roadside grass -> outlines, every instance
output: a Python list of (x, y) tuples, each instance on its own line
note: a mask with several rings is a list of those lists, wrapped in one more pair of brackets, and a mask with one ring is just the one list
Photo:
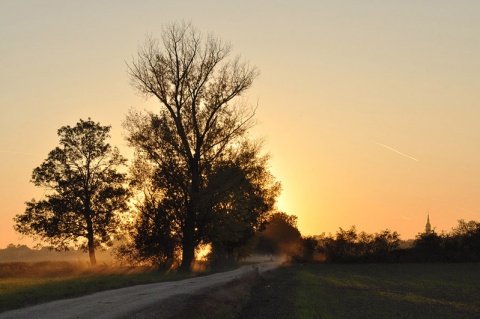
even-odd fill
[(184, 279), (206, 273), (189, 273), (158, 271), (146, 268), (116, 268), (103, 266), (94, 268), (88, 268), (80, 264), (64, 262), (44, 262), (40, 263), (0, 263), (0, 312), (54, 300), (76, 297), (106, 290), (136, 285)]
[(295, 265), (283, 268), (267, 273), (264, 277), (254, 288), (249, 302), (237, 317), (242, 318), (480, 318), (480, 264), (330, 264), (328, 265)]

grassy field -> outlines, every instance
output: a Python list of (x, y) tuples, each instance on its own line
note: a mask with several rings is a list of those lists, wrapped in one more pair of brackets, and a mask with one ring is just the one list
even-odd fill
[(298, 265), (282, 268), (265, 275), (252, 291), (250, 301), (237, 318), (480, 318), (480, 264), (366, 264), (340, 265)]
[(134, 268), (120, 268), (100, 267), (93, 269), (66, 262), (41, 262), (39, 263), (0, 263), (0, 312), (48, 301), (74, 297), (88, 294), (104, 290), (113, 289), (140, 284), (146, 284), (150, 283), (183, 279), (197, 274), (170, 273)]

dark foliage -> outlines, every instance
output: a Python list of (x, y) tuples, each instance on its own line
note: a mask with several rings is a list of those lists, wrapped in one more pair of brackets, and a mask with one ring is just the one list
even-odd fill
[[(212, 249), (209, 259), (214, 267), (227, 266), (250, 253), (255, 233), (263, 229), (269, 212), (273, 207), (280, 188), (267, 169), (268, 156), (260, 156), (260, 145), (244, 141), (237, 147), (228, 148), (225, 152), (205, 173), (204, 178), (206, 185), (202, 190), (197, 223), (198, 227), (195, 236), (196, 244), (210, 244)], [(138, 155), (131, 168), (131, 186), (139, 192), (136, 204), (138, 217), (127, 231), (126, 240), (118, 251), (118, 257), (132, 263), (146, 263), (167, 268), (181, 259), (182, 238), (183, 234), (182, 223), (184, 197), (180, 187), (175, 187), (175, 181), (180, 179), (171, 180), (172, 171), (168, 178), (159, 164)]]
[(418, 261), (457, 262), (475, 262), (480, 261), (480, 223), (475, 221), (466, 222), (460, 219), (457, 226), (449, 233), (444, 233), (438, 234), (434, 231), (427, 233), (417, 234), (411, 254), (411, 258)]
[(443, 232), (439, 234), (434, 231), (426, 233), (419, 233), (410, 248), (399, 248), (400, 239), (398, 233), (387, 230), (373, 234), (362, 232), (358, 234), (354, 226), (347, 230), (340, 229), (335, 235), (306, 237), (302, 238), (301, 248), (293, 259), (300, 262), (319, 262), (336, 263), (359, 262), (372, 262), (377, 263), (390, 262), (480, 262), (480, 222), (459, 220), (458, 225), (449, 233)]
[(45, 189), (44, 199), (27, 202), (25, 212), (15, 216), (15, 230), (21, 234), (28, 235), (49, 243), (54, 249), (67, 249), (72, 245), (89, 251), (91, 263), (96, 264), (95, 248), (101, 245), (110, 245), (120, 220), (117, 213), (126, 212), (129, 193), (124, 186), (127, 175), (116, 170), (125, 165), (126, 159), (120, 155), (118, 149), (105, 142), (109, 136), (110, 126), (103, 126), (90, 120), (85, 121), (80, 120), (75, 127), (65, 126), (59, 129), (60, 145), (50, 152), (47, 159), (32, 172), (32, 182), (37, 186)]
[(258, 242), (256, 252), (261, 254), (284, 255), (289, 256), (296, 255), (300, 248), (301, 242), (302, 241), (301, 234), (297, 227), (297, 216), (291, 215), (281, 212), (276, 212), (269, 217), (267, 226), (264, 231), (260, 232), (258, 235)]
[(346, 230), (339, 228), (335, 236), (331, 235), (313, 236), (302, 238), (302, 244), (298, 253), (292, 256), (294, 260), (301, 262), (327, 262), (331, 263), (342, 262), (387, 262), (396, 261), (393, 252), (396, 251), (400, 241), (398, 233), (386, 230), (373, 234), (368, 234), (364, 232), (358, 234), (354, 225), (350, 229)]
[[(266, 161), (247, 140), (248, 129), (252, 126), (255, 109), (248, 106), (242, 96), (251, 86), (258, 73), (255, 68), (237, 58), (229, 59), (231, 46), (210, 35), (205, 37), (190, 24), (181, 23), (170, 25), (164, 28), (161, 40), (149, 38), (129, 67), (131, 81), (136, 90), (148, 97), (157, 98), (160, 110), (156, 113), (131, 112), (125, 123), (128, 142), (149, 168), (148, 200), (153, 202), (140, 209), (136, 242), (142, 247), (147, 247), (149, 242), (165, 242), (147, 249), (153, 254), (153, 247), (169, 251), (159, 250), (159, 254), (169, 255), (171, 245), (179, 248), (181, 252), (181, 268), (189, 269), (195, 257), (195, 249), (202, 243), (211, 243), (215, 251), (221, 255), (230, 254), (247, 241), (262, 224), (271, 204), (272, 195), (276, 196), (278, 185), (273, 181), (265, 165)], [(160, 232), (174, 235), (163, 236)], [(144, 241), (144, 235), (151, 239)]]
[(260, 154), (260, 145), (245, 141), (236, 147), (229, 148), (214, 166), (212, 171), (208, 178), (208, 183), (202, 197), (208, 200), (210, 204), (206, 205), (206, 213), (200, 224), (205, 231), (202, 238), (203, 243), (210, 243), (212, 248), (211, 260), (216, 267), (226, 263), (234, 262), (250, 253), (251, 244), (256, 232), (263, 230), (266, 224), (269, 212), (273, 209), (280, 187), (267, 168), (269, 158)]

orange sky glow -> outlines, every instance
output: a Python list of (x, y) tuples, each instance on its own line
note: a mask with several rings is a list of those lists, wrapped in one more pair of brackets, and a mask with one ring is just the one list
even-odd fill
[(132, 153), (123, 138), (122, 123), (130, 108), (156, 110), (159, 104), (153, 100), (146, 101), (135, 93), (128, 80), (125, 62), (130, 62), (147, 35), (160, 37), (162, 25), (179, 20), (191, 21), (198, 29), (231, 42), (235, 51), (260, 69), (261, 74), (246, 97), (258, 109), (252, 137), (265, 139), (265, 150), (271, 154), (271, 171), (282, 184), (283, 191), (278, 201), (279, 210), (298, 216), (298, 225), (303, 235), (327, 234), (355, 225), (358, 230), (373, 233), (387, 228), (399, 232), (402, 239), (412, 238), (424, 229), (428, 211), (432, 225), (438, 231), (452, 229), (459, 219), (480, 220), (480, 12), (480, 2), (470, 1), (269, 1), (92, 1), (7, 1), (0, 3), (0, 249), (11, 243), (33, 244), (30, 239), (21, 238), (13, 230), (13, 217), (25, 210), (24, 201), (42, 197), (43, 191), (29, 182), (32, 171), (58, 143), (56, 129), (90, 117), (104, 125), (112, 125), (112, 142), (129, 158)]

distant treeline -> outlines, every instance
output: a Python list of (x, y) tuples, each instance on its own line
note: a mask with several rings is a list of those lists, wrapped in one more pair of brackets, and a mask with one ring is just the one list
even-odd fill
[(410, 248), (404, 248), (400, 246), (401, 241), (397, 232), (388, 230), (373, 234), (368, 234), (364, 232), (358, 233), (354, 225), (348, 231), (341, 228), (334, 235), (327, 235), (302, 237), (301, 241), (294, 252), (290, 251), (289, 255), (292, 261), (303, 262), (322, 262), (329, 263), (368, 262), (382, 263), (401, 262), (480, 262), (480, 222), (459, 220), (457, 227), (453, 228), (451, 232), (443, 232), (439, 234), (434, 231), (426, 233), (419, 233)]
[[(0, 249), (0, 263), (21, 262), (57, 261), (87, 262), (88, 257), (83, 250), (71, 248), (70, 250), (57, 251), (49, 247), (43, 247), (40, 249), (32, 249), (25, 245), (18, 245), (10, 244), (4, 249)], [(99, 251), (99, 258), (101, 262), (110, 263), (114, 261), (110, 251)]]

